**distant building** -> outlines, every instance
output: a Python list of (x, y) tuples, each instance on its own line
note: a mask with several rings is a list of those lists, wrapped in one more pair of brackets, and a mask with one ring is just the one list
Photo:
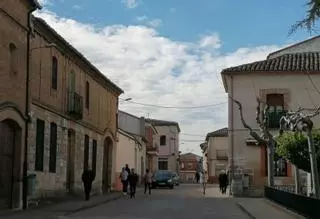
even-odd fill
[(157, 141), (159, 141), (159, 149), (158, 164), (158, 168), (156, 169), (163, 170), (170, 170), (178, 173), (180, 168), (179, 167), (179, 138), (180, 128), (178, 122), (160, 120), (150, 119), (146, 119), (146, 122), (154, 126), (158, 133), (158, 137)]
[(185, 154), (181, 154), (180, 157), (180, 178), (181, 182), (194, 182), (195, 180), (195, 175), (197, 171), (201, 171), (202, 170), (201, 157), (195, 154), (191, 153), (187, 153)]

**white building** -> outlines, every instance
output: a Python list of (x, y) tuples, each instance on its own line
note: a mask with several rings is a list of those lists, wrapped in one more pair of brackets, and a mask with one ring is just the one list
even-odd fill
[(147, 122), (153, 125), (156, 129), (158, 133), (159, 138), (158, 169), (161, 170), (170, 170), (179, 173), (179, 136), (180, 130), (179, 125), (177, 122), (158, 120), (150, 119), (146, 119), (146, 123)]

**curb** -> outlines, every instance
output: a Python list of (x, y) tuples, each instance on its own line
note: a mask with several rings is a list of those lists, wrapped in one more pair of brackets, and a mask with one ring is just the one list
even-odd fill
[(281, 211), (283, 211), (294, 216), (295, 218), (304, 219), (306, 218), (302, 215), (284, 206), (273, 201), (269, 199), (265, 198), (264, 201), (268, 204)]
[(86, 206), (81, 207), (77, 209), (70, 211), (64, 214), (63, 216), (68, 216), (79, 212), (84, 210), (96, 207), (102, 205), (106, 203), (120, 199), (123, 196), (120, 194), (118, 195), (110, 198), (101, 202), (96, 203)]
[(236, 204), (240, 209), (240, 210), (250, 217), (252, 219), (258, 219), (253, 215), (241, 204), (237, 202)]

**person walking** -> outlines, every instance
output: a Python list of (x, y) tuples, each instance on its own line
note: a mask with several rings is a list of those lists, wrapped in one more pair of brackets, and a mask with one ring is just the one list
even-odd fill
[[(129, 177), (130, 173), (130, 169), (128, 164), (125, 164), (125, 169), (127, 172)], [(130, 191), (130, 189), (129, 186), (130, 188), (129, 179), (127, 179), (127, 180), (127, 191)]]
[(127, 193), (128, 185), (128, 173), (125, 168), (126, 167), (123, 167), (121, 173), (120, 172), (120, 177), (122, 184), (123, 190), (122, 188), (123, 194), (124, 195), (128, 194)]
[(136, 188), (137, 183), (138, 179), (138, 175), (135, 172), (133, 168), (132, 168), (129, 175), (128, 179), (130, 186), (130, 196), (131, 200), (133, 198), (135, 198)]
[(197, 185), (198, 184), (200, 179), (200, 175), (198, 171), (197, 171), (195, 175), (196, 181)]
[(144, 194), (146, 194), (148, 188), (149, 192), (149, 195), (151, 195), (152, 179), (152, 174), (150, 170), (148, 169), (146, 169), (146, 172), (144, 176), (144, 181), (145, 187)]
[(88, 201), (90, 199), (90, 195), (92, 187), (92, 182), (94, 181), (95, 177), (95, 172), (94, 174), (93, 170), (89, 169), (85, 169), (82, 174), (82, 180), (84, 187), (85, 197), (85, 201)]

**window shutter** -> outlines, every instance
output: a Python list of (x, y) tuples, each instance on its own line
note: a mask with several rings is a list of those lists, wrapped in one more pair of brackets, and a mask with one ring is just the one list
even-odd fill
[(44, 146), (44, 135), (45, 123), (43, 120), (37, 119), (36, 136), (36, 151), (35, 166), (35, 170), (38, 171), (43, 171), (43, 164)]
[(49, 172), (54, 173), (56, 172), (56, 164), (57, 146), (57, 125), (55, 123), (51, 123), (50, 126), (50, 150), (49, 167)]

